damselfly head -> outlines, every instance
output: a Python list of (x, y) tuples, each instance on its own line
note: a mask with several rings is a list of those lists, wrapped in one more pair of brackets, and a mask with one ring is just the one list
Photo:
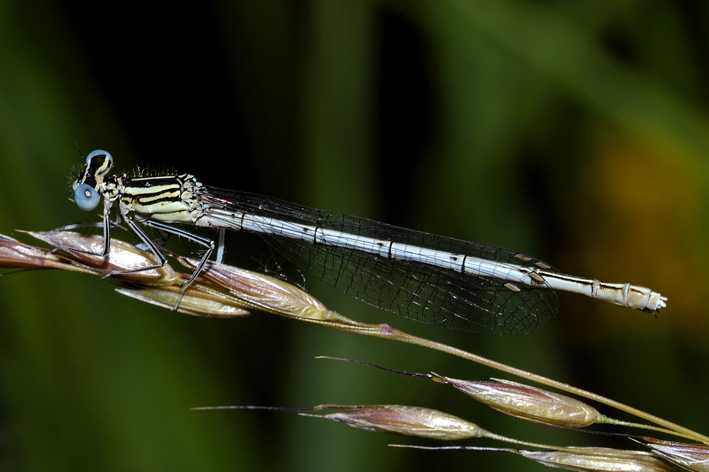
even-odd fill
[(110, 153), (103, 150), (94, 150), (86, 158), (84, 166), (73, 185), (74, 191), (80, 184), (87, 184), (96, 190), (113, 165), (113, 159)]
[(103, 177), (108, 174), (113, 164), (113, 159), (111, 154), (106, 151), (98, 149), (100, 150), (95, 150), (88, 154), (86, 161), (85, 174), (91, 174), (98, 179)]
[(100, 198), (98, 191), (99, 186), (112, 167), (113, 161), (111, 154), (103, 150), (93, 150), (86, 158), (85, 165), (82, 171), (72, 185), (74, 192), (74, 200), (79, 208), (87, 211), (92, 210), (98, 205)]

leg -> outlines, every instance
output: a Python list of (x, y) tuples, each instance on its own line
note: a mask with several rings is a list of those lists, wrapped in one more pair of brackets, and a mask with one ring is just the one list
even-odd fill
[[(189, 279), (183, 285), (180, 291), (177, 301), (172, 311), (176, 310), (186, 289), (191, 285), (204, 268), (204, 266), (214, 250), (215, 245), (213, 240), (199, 236), (184, 230), (167, 225), (163, 223), (152, 220), (147, 220), (142, 223), (170, 234), (174, 234), (201, 245), (207, 249)], [(149, 249), (160, 261), (159, 265), (139, 270), (147, 270), (162, 267), (166, 262), (165, 258), (153, 242), (140, 228), (133, 220), (126, 216), (124, 217), (132, 229)]]

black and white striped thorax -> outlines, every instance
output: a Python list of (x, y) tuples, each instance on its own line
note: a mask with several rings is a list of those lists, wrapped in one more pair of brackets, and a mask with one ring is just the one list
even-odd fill
[(133, 177), (123, 175), (106, 178), (100, 188), (106, 205), (111, 206), (117, 203), (121, 216), (132, 215), (137, 221), (156, 220), (168, 223), (182, 223), (193, 224), (205, 210), (206, 203), (200, 198), (204, 192), (204, 187), (192, 174), (161, 176)]

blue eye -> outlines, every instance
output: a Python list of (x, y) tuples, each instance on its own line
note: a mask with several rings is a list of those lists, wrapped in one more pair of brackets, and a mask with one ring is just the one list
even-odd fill
[(104, 150), (98, 149), (97, 149), (88, 154), (86, 158), (86, 165), (88, 166), (93, 159), (94, 158), (100, 156), (105, 156), (105, 157), (109, 162), (111, 166), (113, 163), (113, 159), (111, 155), (111, 154)]
[(79, 208), (85, 211), (93, 210), (98, 205), (100, 198), (98, 192), (93, 188), (87, 184), (79, 184), (74, 191), (74, 200)]

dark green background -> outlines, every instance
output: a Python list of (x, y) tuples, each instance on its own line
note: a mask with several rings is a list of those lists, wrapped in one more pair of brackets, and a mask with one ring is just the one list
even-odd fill
[[(121, 173), (137, 166), (191, 172), (211, 185), (255, 191), (321, 208), (366, 216), (409, 227), (528, 252), (569, 273), (649, 286), (669, 297), (668, 307), (656, 317), (573, 296), (562, 296), (560, 317), (524, 338), (488, 338), (420, 325), (359, 304), (308, 279), (306, 285), (333, 309), (360, 320), (380, 321), (583, 387), (704, 432), (709, 432), (707, 291), (709, 174), (708, 85), (709, 8), (705, 2), (449, 0), (423, 1), (200, 2), (188, 6), (3, 0), (0, 11), (0, 232), (52, 229), (68, 223), (97, 220), (70, 203), (69, 171), (81, 163), (74, 139), (85, 154), (98, 147), (110, 150)], [(310, 406), (320, 403), (402, 403), (439, 408), (470, 420), (496, 433), (532, 441), (626, 447), (630, 442), (531, 426), (488, 411), (444, 387), (349, 364), (313, 359), (317, 354), (350, 357), (404, 369), (482, 380), (497, 373), (420, 349), (330, 331), (262, 314), (239, 320), (200, 319), (153, 308), (115, 294), (108, 283), (77, 274), (38, 271), (0, 277), (0, 469), (21, 471), (238, 470), (543, 470), (519, 458), (490, 453), (416, 451), (387, 448), (388, 442), (431, 443), (373, 434), (294, 414), (189, 410), (208, 405)], [(236, 234), (229, 239), (228, 263), (278, 271), (282, 261)]]

